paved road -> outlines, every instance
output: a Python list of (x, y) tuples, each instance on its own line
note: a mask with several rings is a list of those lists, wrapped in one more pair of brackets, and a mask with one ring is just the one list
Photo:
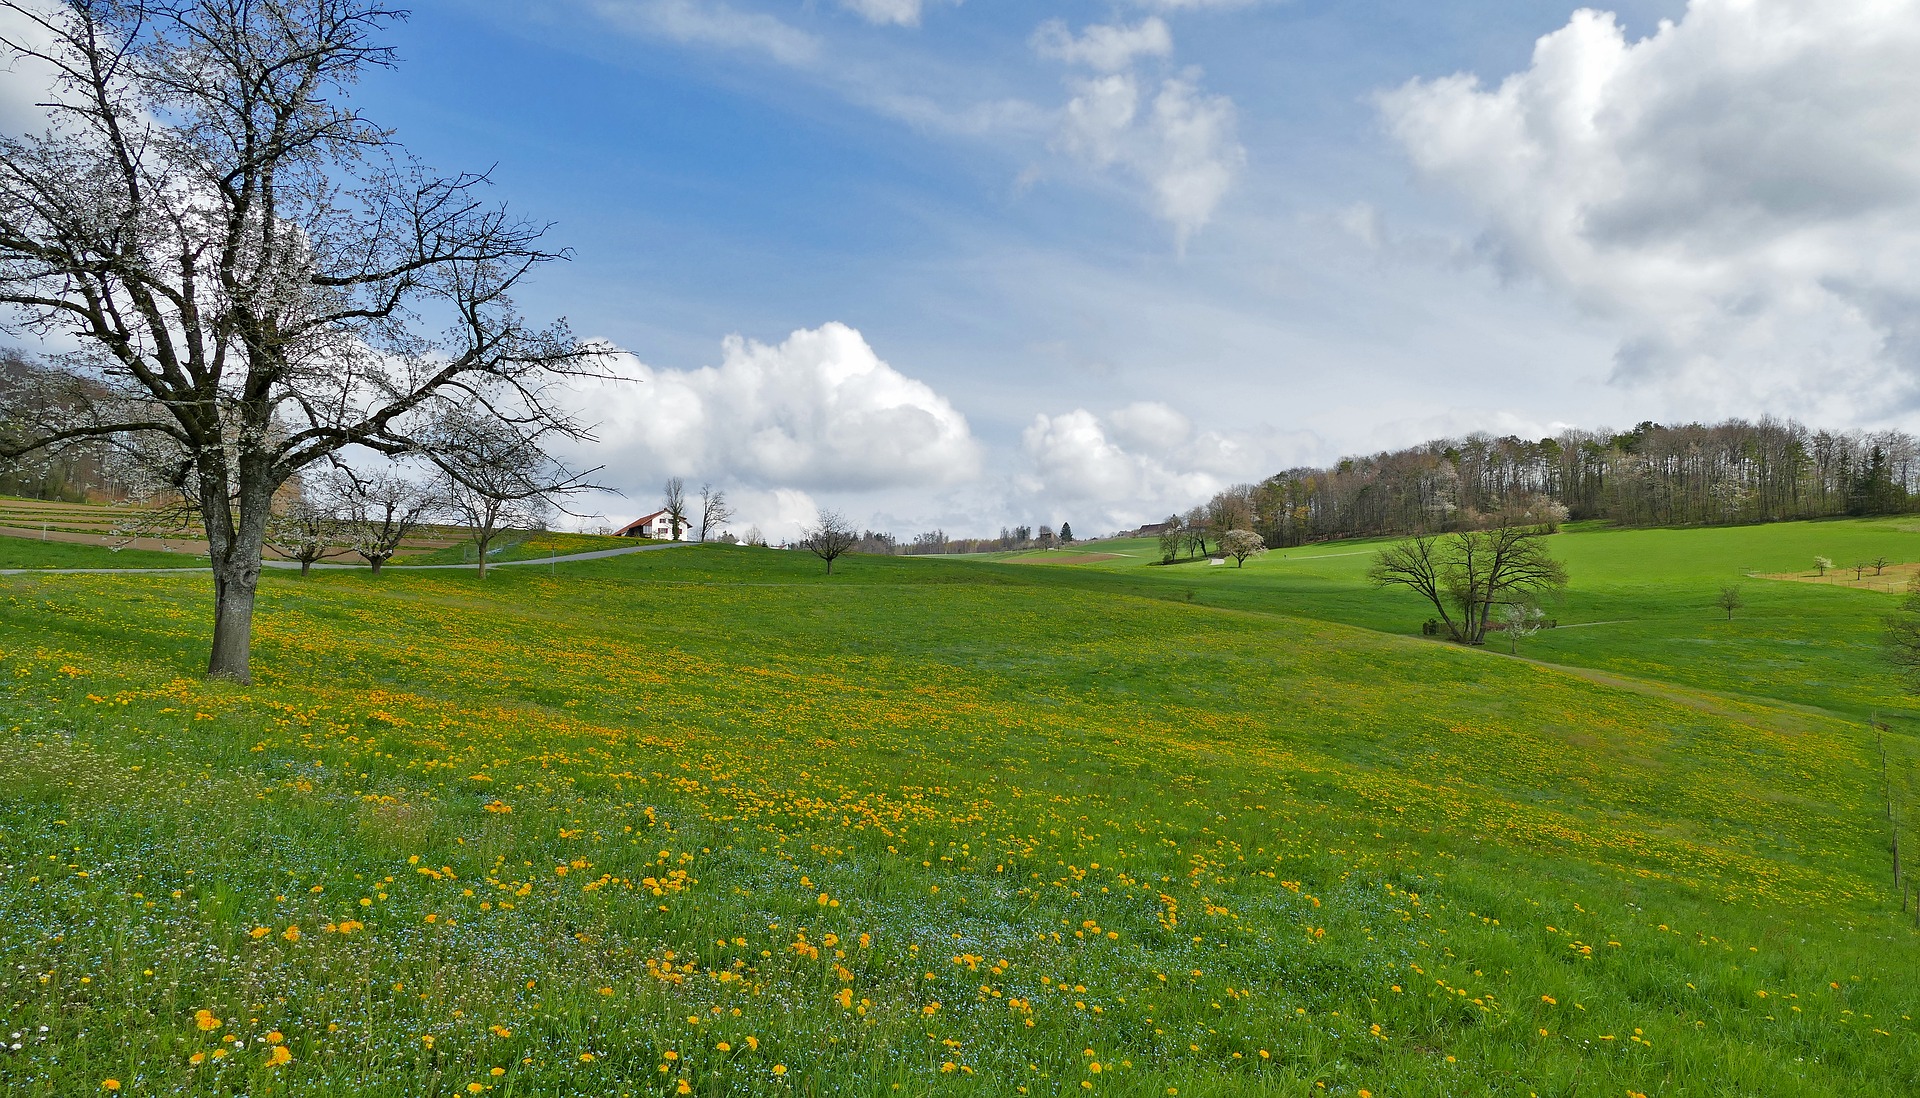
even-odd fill
[[(642, 552), (675, 548), (692, 544), (688, 542), (668, 542), (524, 560), (492, 562), (489, 567), (494, 568), (553, 564), (604, 559)], [(210, 567), (181, 568), (48, 568), (0, 569), (0, 575), (82, 574), (163, 574), (212, 572)], [(382, 571), (474, 570), (477, 564), (446, 564), (442, 565), (385, 565)], [(317, 563), (312, 566), (314, 570), (366, 570), (366, 565)], [(297, 570), (300, 566), (294, 562), (271, 560), (262, 562), (264, 567), (285, 570)]]

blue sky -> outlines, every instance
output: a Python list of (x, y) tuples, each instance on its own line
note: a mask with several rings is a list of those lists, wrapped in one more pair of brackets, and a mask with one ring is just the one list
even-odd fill
[(1067, 520), (1085, 534), (1137, 523), (1287, 467), (1473, 429), (1538, 437), (1564, 427), (1775, 413), (1845, 428), (1900, 425), (1913, 407), (1920, 334), (1920, 152), (1920, 5), (1910, 0), (1623, 0), (1601, 13), (1538, 0), (1169, 0), (1044, 4), (981, 0), (421, 0), (393, 34), (402, 64), (363, 82), (359, 104), (439, 170), (493, 167), (500, 195), (575, 251), (520, 299), (630, 353), (643, 385), (582, 395), (603, 443), (580, 455), (627, 495), (590, 504), (616, 521), (652, 509), (666, 475), (726, 486), (741, 506), (740, 524), (790, 535), (822, 505), (905, 536), (939, 525), (956, 534)]

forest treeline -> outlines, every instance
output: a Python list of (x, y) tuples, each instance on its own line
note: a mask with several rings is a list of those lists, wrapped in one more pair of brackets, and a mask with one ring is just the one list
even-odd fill
[(1257, 483), (1229, 489), (1189, 518), (1244, 520), (1274, 548), (1321, 540), (1484, 527), (1498, 514), (1538, 510), (1546, 503), (1558, 504), (1570, 519), (1606, 519), (1622, 525), (1737, 524), (1846, 515), (1890, 514), (1920, 510), (1920, 441), (1900, 431), (1838, 432), (1811, 429), (1792, 420), (1768, 419), (1674, 426), (1645, 422), (1627, 432), (1573, 430), (1535, 441), (1479, 433), (1341, 461), (1328, 468), (1294, 468)]

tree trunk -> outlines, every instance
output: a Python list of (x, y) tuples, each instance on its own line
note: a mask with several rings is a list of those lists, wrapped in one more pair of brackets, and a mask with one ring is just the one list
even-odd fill
[(477, 569), (477, 576), (480, 580), (485, 578), (487, 565), (487, 550), (492, 538), (491, 534), (475, 539), (478, 552)]
[(368, 557), (371, 574), (375, 576), (379, 575), (384, 559), (382, 556)]
[(303, 559), (300, 561), (301, 569), (301, 574), (302, 578), (308, 577), (313, 561), (309, 559)]
[(206, 516), (216, 591), (215, 629), (208, 666), (208, 677), (226, 678), (242, 683), (250, 683), (251, 624), (264, 547), (266, 522), (272, 489), (254, 486), (242, 490), (237, 520), (230, 532), (225, 528), (225, 506)]

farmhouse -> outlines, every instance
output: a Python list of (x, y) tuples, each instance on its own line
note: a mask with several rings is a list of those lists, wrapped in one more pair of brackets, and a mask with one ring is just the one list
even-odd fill
[[(680, 540), (675, 534), (673, 518), (668, 511), (661, 510), (640, 518), (616, 532), (618, 536), (653, 538), (667, 540)], [(686, 524), (683, 518), (681, 532), (683, 536), (686, 531)]]

